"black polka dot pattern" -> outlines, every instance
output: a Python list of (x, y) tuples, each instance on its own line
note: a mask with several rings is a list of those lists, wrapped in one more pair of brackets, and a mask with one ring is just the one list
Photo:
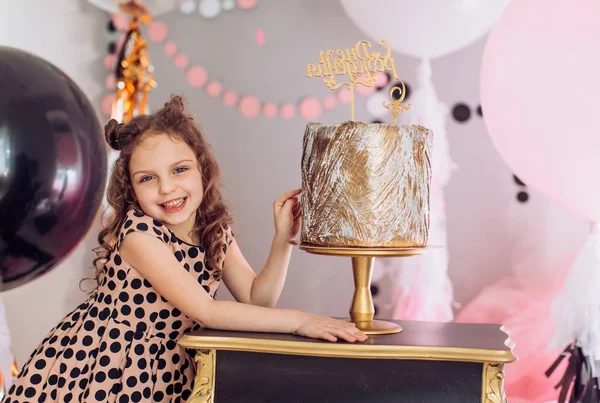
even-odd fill
[[(170, 249), (183, 270), (200, 285), (213, 299), (220, 283), (221, 271), (205, 267), (205, 248), (180, 241), (165, 225), (133, 209), (128, 214), (117, 240), (116, 247), (105, 266), (101, 284), (86, 301), (66, 316), (51, 330), (24, 365), (4, 401), (6, 403), (43, 401), (180, 402), (184, 402), (190, 396), (195, 376), (193, 358), (175, 342), (187, 332), (199, 329), (199, 325), (166, 300), (136, 269), (129, 266), (119, 253), (119, 247), (128, 233), (140, 232), (164, 242)], [(224, 253), (233, 240), (233, 235), (229, 229), (223, 236)]]

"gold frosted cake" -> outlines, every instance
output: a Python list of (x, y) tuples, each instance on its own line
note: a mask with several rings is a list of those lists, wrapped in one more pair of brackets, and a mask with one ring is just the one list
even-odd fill
[(303, 216), (301, 238), (303, 244), (334, 247), (412, 247), (425, 246), (428, 240), (429, 222), (429, 198), (431, 174), (430, 155), (433, 140), (431, 130), (420, 126), (401, 126), (394, 124), (371, 124), (349, 121), (344, 123), (327, 125), (309, 122), (304, 133), (302, 163), (302, 208)]

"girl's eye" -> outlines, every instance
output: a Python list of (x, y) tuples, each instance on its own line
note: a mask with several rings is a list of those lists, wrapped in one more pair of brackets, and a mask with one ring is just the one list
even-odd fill
[(143, 177), (140, 179), (140, 182), (145, 182), (152, 179), (152, 176), (148, 175)]
[(186, 171), (189, 169), (186, 167), (179, 167), (174, 170), (176, 174), (177, 173), (181, 173)]

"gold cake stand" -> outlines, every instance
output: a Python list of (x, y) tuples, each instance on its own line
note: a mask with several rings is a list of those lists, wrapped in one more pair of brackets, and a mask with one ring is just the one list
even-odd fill
[(379, 320), (374, 320), (374, 307), (371, 290), (371, 281), (375, 257), (406, 257), (420, 255), (427, 250), (440, 247), (438, 246), (387, 248), (335, 247), (323, 247), (302, 243), (299, 248), (309, 253), (320, 255), (351, 257), (355, 289), (349, 313), (351, 321), (367, 335), (395, 334), (402, 331), (401, 326), (395, 323)]

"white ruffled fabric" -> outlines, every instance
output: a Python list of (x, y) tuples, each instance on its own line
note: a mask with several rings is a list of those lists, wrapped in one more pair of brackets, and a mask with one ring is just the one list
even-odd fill
[(562, 292), (553, 302), (553, 320), (555, 329), (549, 347), (561, 350), (572, 343), (582, 348), (583, 353), (596, 363), (592, 377), (598, 377), (598, 365), (600, 361), (600, 223), (591, 224), (591, 232), (579, 254), (575, 260), (567, 278)]
[(448, 275), (448, 259), (446, 213), (444, 195), (444, 189), (456, 167), (450, 156), (446, 127), (446, 123), (449, 110), (448, 106), (439, 101), (431, 78), (432, 72), (429, 60), (423, 60), (417, 72), (418, 84), (410, 98), (411, 109), (401, 116), (402, 123), (422, 125), (432, 130), (434, 138), (432, 152), (432, 178), (430, 198), (431, 203), (429, 239), (428, 244), (441, 246), (441, 248), (429, 250), (419, 257), (407, 258), (376, 259), (375, 273), (381, 271), (395, 278), (395, 288), (390, 302), (393, 306), (393, 318), (397, 319), (451, 322), (454, 318), (452, 307), (453, 303), (453, 287)]

